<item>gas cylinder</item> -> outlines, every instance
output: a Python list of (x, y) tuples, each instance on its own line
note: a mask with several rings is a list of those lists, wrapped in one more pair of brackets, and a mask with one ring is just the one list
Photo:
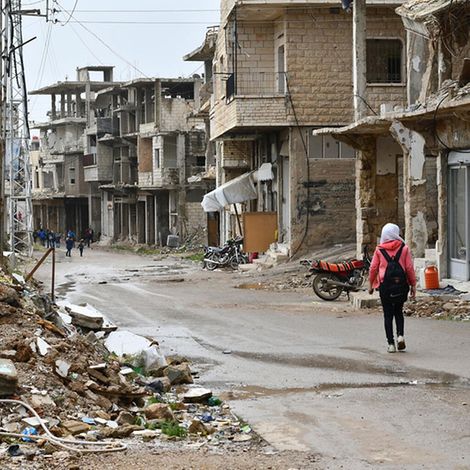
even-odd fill
[(428, 289), (439, 289), (439, 279), (438, 270), (436, 266), (427, 266), (424, 272), (425, 284), (425, 288)]

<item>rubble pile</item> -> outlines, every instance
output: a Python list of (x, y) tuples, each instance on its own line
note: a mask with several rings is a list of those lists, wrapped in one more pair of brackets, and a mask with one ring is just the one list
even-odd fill
[(440, 319), (460, 321), (470, 321), (470, 301), (465, 300), (454, 297), (428, 297), (418, 298), (414, 301), (405, 303), (404, 312), (405, 316), (422, 317), (426, 317)]
[[(164, 357), (155, 341), (129, 332), (118, 330), (90, 306), (78, 306), (64, 303), (56, 305), (29, 285), (18, 283), (4, 273), (0, 278), (0, 399), (15, 399), (15, 403), (0, 403), (0, 461), (4, 458), (14, 459), (18, 457), (40, 459), (54, 453), (61, 454), (64, 450), (48, 439), (34, 441), (44, 435), (43, 423), (55, 437), (93, 442), (130, 437), (145, 439), (184, 439), (209, 441), (213, 444), (250, 441), (252, 437), (251, 429), (238, 421), (226, 404), (212, 394), (211, 390), (200, 388), (193, 383), (196, 375), (191, 369), (188, 359), (177, 355)], [(35, 417), (21, 402), (31, 407), (39, 414)], [(6, 434), (21, 435), (25, 438), (12, 437)]]

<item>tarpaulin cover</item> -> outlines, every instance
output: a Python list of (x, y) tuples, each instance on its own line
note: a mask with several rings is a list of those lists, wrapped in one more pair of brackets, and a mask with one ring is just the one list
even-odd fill
[(258, 170), (252, 171), (244, 174), (234, 179), (229, 181), (210, 192), (205, 195), (201, 204), (205, 212), (216, 212), (221, 210), (226, 206), (232, 204), (240, 203), (257, 198), (258, 194), (255, 185), (255, 181), (265, 181), (273, 179), (272, 163), (264, 163)]
[(232, 180), (231, 180), (205, 195), (201, 204), (205, 212), (216, 212), (222, 210), (226, 205), (244, 202), (259, 197), (254, 182), (254, 172), (248, 172)]

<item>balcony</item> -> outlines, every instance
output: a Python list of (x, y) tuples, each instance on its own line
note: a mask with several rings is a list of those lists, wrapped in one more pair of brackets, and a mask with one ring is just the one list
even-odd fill
[(118, 130), (116, 126), (114, 125), (113, 118), (109, 117), (95, 117), (91, 122), (87, 129), (87, 134), (90, 135), (101, 134), (99, 135), (106, 134), (117, 134)]
[(112, 155), (97, 155), (95, 152), (90, 154), (86, 154), (83, 156), (84, 178), (85, 182), (108, 182), (112, 181), (113, 176), (112, 165)]
[(286, 88), (284, 74), (271, 72), (244, 72), (246, 73), (230, 74), (225, 84), (225, 97), (215, 101), (211, 110), (211, 138), (215, 139), (228, 132), (240, 133), (259, 128), (277, 128), (289, 126), (287, 110)]
[(84, 149), (84, 145), (80, 138), (80, 141), (73, 142), (69, 143), (65, 143), (59, 142), (55, 144), (54, 148), (50, 150), (50, 155), (57, 155), (61, 154), (63, 155), (72, 154), (83, 153)]

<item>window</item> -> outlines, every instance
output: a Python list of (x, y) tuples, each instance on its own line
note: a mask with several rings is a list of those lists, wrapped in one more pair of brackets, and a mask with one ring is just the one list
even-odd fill
[(286, 88), (285, 60), (285, 48), (283, 44), (278, 48), (277, 57), (277, 91), (282, 94), (285, 94)]
[(319, 159), (323, 158), (325, 159), (340, 158), (342, 159), (355, 158), (355, 150), (351, 147), (344, 143), (339, 141), (328, 135), (321, 136), (313, 136), (310, 131), (309, 140), (309, 158), (314, 159)]
[(69, 180), (70, 184), (75, 184), (76, 180), (75, 172), (75, 168), (74, 167), (70, 167), (72, 168), (69, 168)]
[(154, 148), (154, 160), (155, 168), (160, 168), (161, 166), (160, 153), (160, 149), (156, 148)]
[(196, 166), (203, 167), (205, 166), (206, 162), (206, 157), (204, 156), (197, 156), (196, 159)]
[(382, 83), (386, 84), (395, 83), (402, 83), (402, 52), (403, 46), (401, 40), (397, 39), (367, 39), (367, 46), (366, 50), (367, 58), (367, 83)]

